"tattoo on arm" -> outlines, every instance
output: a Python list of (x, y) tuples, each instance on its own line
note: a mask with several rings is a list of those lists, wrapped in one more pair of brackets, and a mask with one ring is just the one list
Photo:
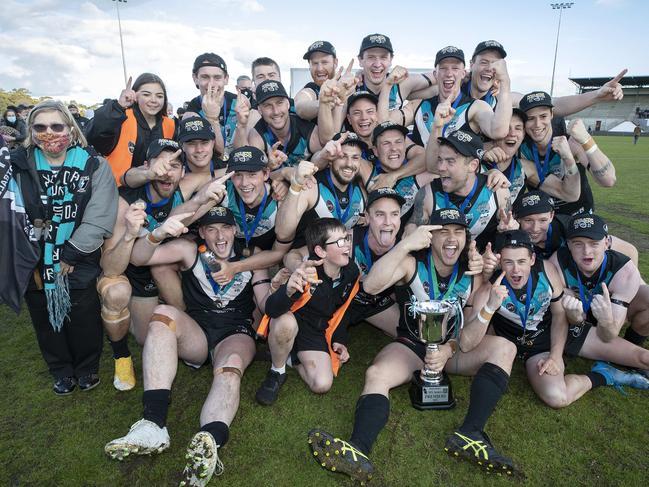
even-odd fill
[(410, 222), (418, 226), (423, 225), (427, 223), (427, 218), (425, 215), (425, 205), (426, 191), (424, 186), (416, 195), (414, 205), (413, 213)]
[(612, 164), (610, 160), (608, 160), (606, 164), (602, 167), (598, 169), (592, 169), (591, 172), (595, 177), (600, 177), (604, 175), (612, 166)]

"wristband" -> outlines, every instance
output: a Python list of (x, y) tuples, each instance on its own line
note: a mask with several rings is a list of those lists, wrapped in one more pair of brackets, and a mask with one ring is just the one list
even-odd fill
[(598, 151), (598, 146), (595, 144), (593, 144), (590, 148), (585, 151), (587, 155), (594, 153), (597, 149)]
[(485, 319), (482, 315), (483, 310), (482, 310), (478, 313), (477, 317), (478, 321), (479, 321), (483, 324), (488, 324), (490, 320)]
[(267, 283), (271, 283), (271, 279), (267, 278), (268, 279), (261, 279), (253, 283), (252, 282), (252, 287), (254, 287), (261, 284)]
[(493, 309), (488, 306), (488, 302), (487, 305), (486, 303), (482, 309), (487, 313), (487, 314), (492, 315), (496, 312), (496, 309)]
[(146, 237), (147, 242), (152, 245), (159, 245), (162, 241), (163, 240), (159, 240), (153, 236), (153, 232), (149, 232)]
[(293, 195), (295, 196), (299, 196), (301, 189), (297, 191), (293, 189), (293, 185), (292, 184), (289, 188), (289, 192)]
[(596, 145), (594, 140), (592, 136), (590, 136), (585, 142), (581, 144), (583, 149), (586, 151), (588, 151), (591, 147)]

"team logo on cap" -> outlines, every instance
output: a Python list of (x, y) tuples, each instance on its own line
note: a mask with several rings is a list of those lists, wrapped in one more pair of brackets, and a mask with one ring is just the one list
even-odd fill
[(316, 41), (310, 45), (308, 49), (309, 51), (323, 47), (324, 44), (323, 41)]
[(278, 83), (276, 82), (270, 82), (265, 84), (261, 87), (263, 92), (272, 92), (277, 91), (280, 89)]
[(175, 141), (168, 139), (158, 139), (157, 143), (158, 143), (159, 146), (164, 147), (170, 147), (175, 149), (179, 147), (177, 143)]
[(484, 46), (487, 47), (502, 48), (502, 45), (498, 42), (494, 40), (488, 40), (484, 42)]
[(387, 42), (387, 40), (385, 36), (381, 35), (373, 35), (369, 37), (370, 42), (378, 44), (382, 44)]
[(456, 138), (458, 141), (463, 142), (471, 142), (473, 139), (473, 137), (467, 133), (460, 130), (457, 131), (452, 133), (451, 136), (452, 137)]
[(354, 132), (348, 132), (347, 135), (347, 141), (355, 141), (359, 140), (359, 139), (358, 135)]
[(440, 50), (440, 53), (444, 54), (455, 53), (459, 52), (460, 50), (457, 48), (453, 46), (448, 46)]
[(536, 102), (540, 101), (544, 101), (546, 97), (545, 93), (541, 92), (538, 92), (534, 93), (528, 94), (526, 98), (528, 103)]
[(252, 159), (253, 155), (251, 151), (240, 151), (235, 153), (233, 156), (233, 161), (236, 162), (243, 163), (247, 162)]
[(580, 228), (591, 228), (595, 223), (593, 218), (591, 217), (582, 217), (584, 218), (579, 218), (573, 221), (573, 228), (577, 229)]
[(440, 211), (440, 217), (444, 219), (456, 220), (460, 219), (460, 215), (457, 209), (445, 209)]
[(223, 217), (227, 215), (227, 210), (223, 207), (219, 206), (215, 206), (210, 209), (210, 216), (218, 216)]
[(378, 188), (380, 189), (376, 190), (380, 195), (388, 195), (397, 194), (395, 193), (397, 192), (390, 188)]
[(398, 125), (397, 124), (391, 121), (385, 121), (383, 122), (382, 122), (378, 125), (382, 128), (388, 128), (394, 126)]
[(189, 121), (184, 124), (184, 129), (187, 131), (200, 131), (204, 129), (204, 125), (202, 120), (191, 120), (193, 121)]
[(532, 206), (536, 205), (540, 203), (540, 196), (538, 195), (531, 195), (529, 196), (525, 196), (522, 200), (522, 206)]

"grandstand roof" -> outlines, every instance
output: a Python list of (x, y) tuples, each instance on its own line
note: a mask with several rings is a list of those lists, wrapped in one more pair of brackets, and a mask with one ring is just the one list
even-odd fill
[[(582, 89), (590, 89), (599, 88), (607, 82), (611, 80), (611, 77), (587, 77), (585, 78), (568, 78), (575, 84)], [(649, 76), (626, 76), (620, 80), (620, 84), (624, 87), (649, 87)]]

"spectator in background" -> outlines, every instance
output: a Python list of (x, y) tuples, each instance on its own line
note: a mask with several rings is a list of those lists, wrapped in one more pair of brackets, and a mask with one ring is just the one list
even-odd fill
[(636, 125), (633, 132), (633, 144), (636, 145), (639, 138), (642, 132), (641, 127), (638, 125)]
[(33, 105), (19, 104), (17, 108), (17, 114), (19, 118), (26, 122), (30, 111), (30, 110), (35, 107)]
[(236, 86), (237, 92), (241, 93), (247, 97), (251, 102), (253, 97), (252, 86), (252, 81), (250, 77), (246, 75), (242, 75), (237, 78)]
[(167, 104), (167, 117), (172, 118), (174, 117), (173, 105), (169, 102)]
[(68, 108), (82, 132), (85, 132), (86, 127), (90, 120), (80, 114), (78, 106), (74, 103), (69, 103)]
[(18, 115), (18, 111), (16, 107), (10, 106), (5, 111), (0, 122), (0, 134), (6, 143), (9, 149), (13, 150), (19, 146), (26, 139), (26, 127), (25, 123)]

